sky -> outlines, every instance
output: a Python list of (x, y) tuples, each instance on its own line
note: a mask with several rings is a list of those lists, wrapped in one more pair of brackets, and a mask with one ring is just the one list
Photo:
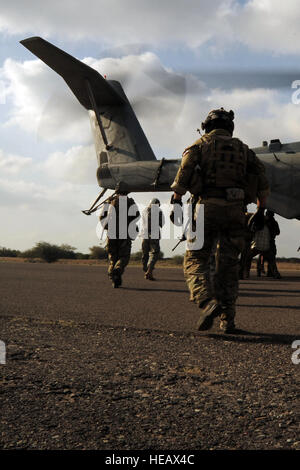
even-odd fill
[[(87, 0), (43, 1), (43, 8), (38, 8), (35, 0), (11, 0), (0, 5), (0, 201), (1, 225), (0, 246), (23, 250), (30, 248), (40, 241), (58, 244), (66, 243), (83, 252), (100, 243), (96, 232), (97, 216), (84, 216), (81, 211), (88, 208), (98, 195), (99, 189), (96, 178), (97, 162), (88, 115), (61, 78), (20, 44), (19, 40), (39, 35), (114, 80), (119, 80), (131, 102), (157, 158), (180, 158), (184, 149), (199, 137), (196, 131), (210, 110), (221, 107), (235, 111), (235, 134), (251, 147), (259, 146), (263, 140), (278, 138), (283, 142), (300, 141), (300, 105), (292, 103), (292, 82), (300, 79), (300, 10), (297, 0), (212, 0), (208, 2), (204, 0)], [(277, 218), (282, 232), (277, 240), (278, 257), (298, 257), (300, 221)], [(139, 205), (146, 204), (154, 193), (132, 194)], [(174, 241), (162, 240), (161, 249), (169, 257)], [(166, 207), (172, 193), (158, 193), (158, 197)], [(134, 243), (133, 251), (140, 249), (140, 239)], [(183, 244), (172, 254), (183, 254)]]

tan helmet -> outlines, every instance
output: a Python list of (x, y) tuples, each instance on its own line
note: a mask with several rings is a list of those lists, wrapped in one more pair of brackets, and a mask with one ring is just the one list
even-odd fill
[(220, 120), (224, 121), (224, 125), (233, 131), (234, 127), (234, 122), (233, 124), (234, 117), (234, 113), (231, 109), (229, 112), (225, 110), (222, 106), (220, 109), (217, 109), (210, 111), (206, 119), (201, 125), (202, 130), (207, 130), (207, 129), (214, 120)]

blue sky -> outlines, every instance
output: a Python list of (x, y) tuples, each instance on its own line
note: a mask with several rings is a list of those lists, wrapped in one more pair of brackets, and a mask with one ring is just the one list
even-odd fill
[[(80, 210), (88, 207), (97, 195), (96, 160), (88, 117), (59, 76), (41, 63), (18, 42), (24, 38), (39, 35), (113, 78), (121, 80), (130, 99), (151, 98), (151, 106), (137, 108), (137, 114), (157, 157), (180, 157), (183, 149), (197, 138), (196, 129), (211, 108), (222, 106), (234, 109), (236, 116), (236, 134), (252, 146), (277, 137), (284, 141), (300, 141), (300, 107), (291, 103), (291, 82), (300, 78), (300, 43), (298, 3), (294, 0), (283, 3), (278, 0), (250, 0), (175, 1), (117, 0), (57, 1), (43, 2), (43, 10), (38, 10), (34, 1), (13, 0), (0, 8), (0, 78), (2, 85), (0, 93), (0, 131), (0, 207), (3, 223), (0, 245), (24, 250), (41, 240), (57, 243), (69, 243), (83, 252), (99, 242), (96, 236), (96, 218), (82, 216)], [(295, 256), (299, 241), (299, 222), (280, 219), (282, 230), (278, 243), (279, 256)], [(183, 87), (175, 94), (159, 79), (179, 76)], [(137, 202), (144, 203), (149, 200), (149, 194), (137, 195)], [(173, 243), (163, 241), (163, 250), (168, 254)], [(171, 194), (161, 194), (162, 201), (166, 203)]]

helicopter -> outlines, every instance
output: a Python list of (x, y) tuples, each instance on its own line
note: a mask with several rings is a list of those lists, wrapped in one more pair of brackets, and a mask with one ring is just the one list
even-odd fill
[[(106, 79), (99, 72), (40, 37), (30, 37), (19, 42), (62, 77), (80, 103), (88, 112), (91, 123), (98, 164), (97, 173), (97, 181), (102, 190), (90, 209), (83, 211), (87, 216), (99, 208), (99, 202), (107, 190), (119, 190), (128, 192), (168, 192), (172, 191), (170, 187), (177, 173), (181, 160), (167, 158), (157, 159), (120, 82)], [(300, 219), (300, 141), (291, 143), (283, 143), (278, 139), (274, 139), (269, 142), (264, 141), (261, 146), (252, 149), (264, 164), (271, 191), (267, 201), (266, 208), (287, 219)]]

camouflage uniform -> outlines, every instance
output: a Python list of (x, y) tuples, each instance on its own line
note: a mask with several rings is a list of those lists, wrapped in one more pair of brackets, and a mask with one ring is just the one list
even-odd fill
[[(133, 221), (137, 221), (140, 216), (136, 205), (133, 199), (126, 196), (126, 201), (125, 199), (126, 204), (125, 211), (127, 217), (123, 220), (126, 226), (122, 229), (120, 225), (120, 207), (119, 198), (123, 195), (116, 194), (103, 208), (99, 218), (102, 224), (104, 229), (108, 231), (106, 246), (106, 250), (108, 254), (109, 265), (108, 270), (108, 275), (112, 282), (114, 287), (119, 287), (122, 283), (122, 275), (129, 262), (131, 253), (132, 239), (128, 231), (129, 226)], [(115, 211), (115, 231), (114, 236), (110, 236), (109, 227), (110, 207), (114, 207)], [(122, 231), (126, 232), (121, 235)], [(138, 235), (136, 231), (135, 236)]]
[(142, 244), (142, 251), (143, 253), (142, 258), (143, 268), (145, 272), (153, 272), (156, 263), (159, 258), (160, 252), (160, 243), (159, 239), (153, 239), (149, 238), (147, 239), (143, 239)]
[[(156, 263), (159, 258), (160, 254), (160, 229), (164, 224), (164, 216), (162, 211), (159, 207), (159, 202), (157, 199), (153, 199), (143, 213), (142, 218), (143, 222), (142, 225), (142, 229), (140, 235), (143, 240), (142, 243), (142, 259), (143, 269), (145, 273), (145, 278), (150, 280), (154, 280), (153, 275), (153, 271)], [(152, 222), (157, 226), (152, 227)]]
[(260, 277), (265, 260), (268, 264), (267, 277), (273, 277), (278, 279), (282, 277), (281, 276), (278, 270), (276, 262), (276, 256), (277, 250), (276, 248), (275, 237), (279, 235), (280, 231), (279, 226), (277, 222), (274, 218), (273, 212), (267, 210), (265, 218), (265, 224), (268, 229), (269, 237), (269, 249), (262, 252), (254, 247), (250, 250), (247, 262), (248, 266), (248, 270), (250, 271), (252, 260), (255, 256), (259, 255), (257, 261), (257, 276)]
[(279, 226), (277, 222), (274, 218), (274, 213), (271, 211), (266, 211), (266, 223), (269, 229), (270, 233), (270, 248), (266, 255), (266, 259), (268, 260), (268, 266), (267, 277), (273, 277), (278, 279), (282, 277), (281, 276), (278, 270), (276, 262), (276, 258), (277, 250), (276, 246), (275, 237), (280, 234), (280, 230)]
[(106, 246), (106, 250), (108, 254), (109, 265), (108, 270), (108, 275), (111, 280), (113, 280), (114, 275), (116, 271), (121, 275), (125, 272), (124, 271), (130, 260), (132, 242), (131, 239), (111, 239), (107, 238)]
[[(247, 190), (247, 174), (255, 174), (257, 186), (255, 190), (257, 198), (264, 197), (268, 194), (269, 188), (264, 172), (264, 166), (250, 149), (238, 139), (232, 137), (229, 131), (221, 129), (215, 129), (205, 135), (184, 151), (181, 164), (171, 188), (179, 195), (183, 195), (188, 191), (199, 196), (198, 203), (204, 204), (204, 245), (200, 250), (186, 251), (184, 262), (184, 274), (191, 296), (200, 308), (215, 297), (221, 307), (218, 311), (221, 317), (221, 324), (225, 328), (229, 326), (234, 327), (235, 305), (238, 294), (238, 258), (244, 246), (245, 226), (245, 200), (239, 190), (237, 198), (227, 193), (232, 188)], [(218, 242), (217, 266), (214, 289), (211, 283), (209, 273), (209, 263), (216, 238)]]

